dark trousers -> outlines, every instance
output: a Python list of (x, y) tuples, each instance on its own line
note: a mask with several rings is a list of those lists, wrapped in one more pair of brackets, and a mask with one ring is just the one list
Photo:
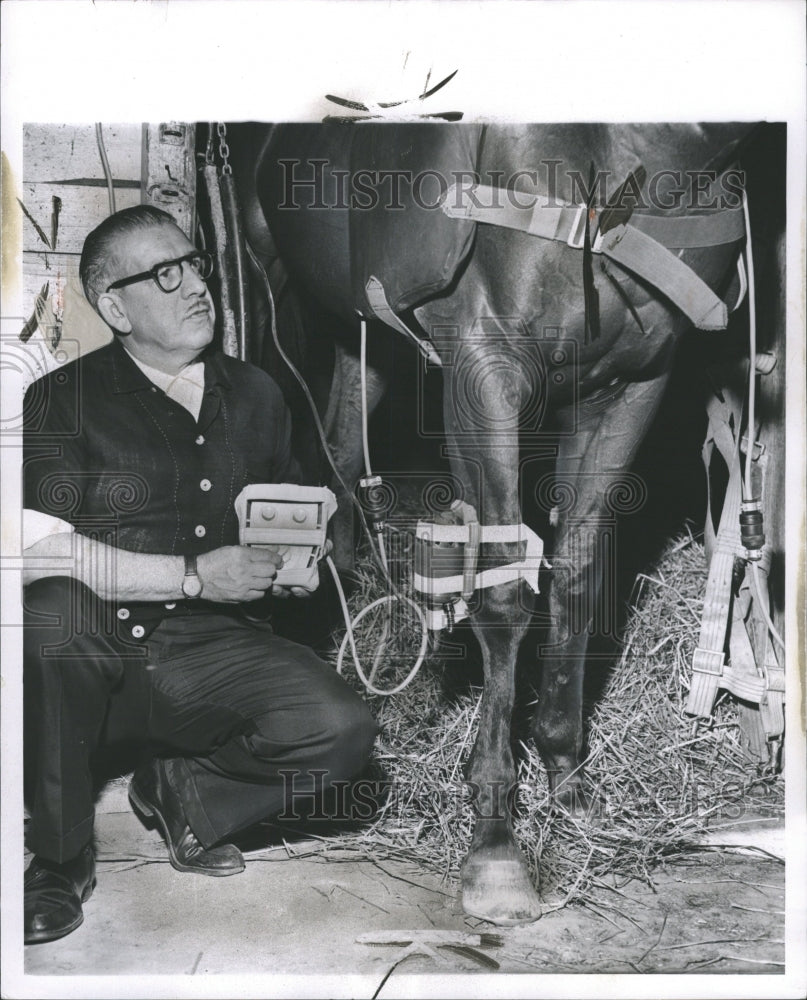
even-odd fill
[(355, 777), (366, 765), (378, 728), (362, 699), (310, 649), (276, 636), (268, 629), (225, 614), (179, 615), (164, 620), (144, 642), (133, 642), (114, 615), (114, 609), (83, 585), (66, 577), (51, 577), (26, 587), (24, 644), (25, 792), (31, 816), (26, 839), (30, 851), (59, 863), (74, 857), (91, 838), (94, 819), (92, 761), (111, 743), (137, 741), (149, 755), (169, 757), (191, 829), (206, 848), (262, 819), (277, 815), (307, 793)]

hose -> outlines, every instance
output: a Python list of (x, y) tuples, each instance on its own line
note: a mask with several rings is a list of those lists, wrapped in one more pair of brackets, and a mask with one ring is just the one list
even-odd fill
[[(424, 662), (428, 644), (428, 625), (421, 609), (411, 598), (401, 593), (390, 576), (383, 541), (379, 538), (378, 549), (362, 508), (347, 485), (336, 464), (315, 403), (305, 380), (281, 345), (278, 333), (274, 298), (266, 270), (248, 240), (244, 240), (246, 250), (262, 281), (269, 306), (270, 330), (276, 350), (300, 386), (308, 403), (324, 453), (344, 493), (358, 510), (363, 530), (369, 542), (374, 558), (378, 559), (392, 593), (373, 602), (351, 619), (337, 570), (329, 556), (325, 558), (334, 579), (347, 632), (340, 647), (336, 670), (341, 673), (345, 652), (349, 644), (357, 674), (369, 692), (385, 697), (397, 693), (411, 683)], [(379, 643), (370, 677), (365, 674), (356, 650), (353, 628), (372, 609), (383, 604), (390, 604), (399, 599), (413, 608), (420, 620), (422, 637), (416, 661), (404, 681), (387, 691), (374, 686), (373, 679), (383, 651), (383, 642)], [(366, 364), (361, 365), (362, 393), (362, 436), (365, 447), (365, 464), (369, 476), (370, 470), (367, 424), (366, 388)], [(362, 361), (366, 360), (366, 326), (362, 321)]]
[(116, 212), (116, 203), (112, 173), (109, 163), (103, 135), (103, 127), (101, 123), (95, 123), (95, 132), (97, 145), (107, 186), (109, 210), (110, 216)]

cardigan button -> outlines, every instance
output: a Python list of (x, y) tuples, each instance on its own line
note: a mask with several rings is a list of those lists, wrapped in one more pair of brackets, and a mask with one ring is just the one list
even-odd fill
[(200, 524), (195, 527), (194, 531), (196, 536), (200, 538), (204, 537), (206, 533), (206, 529), (205, 526)]
[(212, 486), (211, 480), (204, 478), (206, 479), (201, 480), (199, 485), (201, 490), (205, 492), (209, 491)]
[(200, 434), (195, 440), (196, 445), (201, 445), (205, 443), (205, 439), (204, 435)]
[(131, 630), (133, 638), (142, 638), (145, 633), (145, 628), (141, 625), (134, 625)]
[(117, 610), (117, 617), (122, 620), (128, 619), (130, 615), (130, 610), (124, 607), (122, 607)]

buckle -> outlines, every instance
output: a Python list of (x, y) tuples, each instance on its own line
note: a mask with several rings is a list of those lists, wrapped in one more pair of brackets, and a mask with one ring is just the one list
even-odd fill
[(586, 211), (586, 204), (580, 203), (577, 207), (577, 211), (573, 222), (570, 228), (569, 236), (566, 241), (568, 246), (575, 249), (582, 249), (584, 242), (585, 231), (581, 224), (581, 219), (583, 219)]
[[(587, 206), (581, 203), (577, 206), (577, 210), (566, 241), (568, 246), (574, 249), (583, 249), (585, 240), (585, 228), (588, 223), (587, 212)], [(591, 249), (593, 253), (600, 253), (602, 244), (603, 236), (599, 231), (599, 215), (597, 215), (597, 229), (591, 244)]]

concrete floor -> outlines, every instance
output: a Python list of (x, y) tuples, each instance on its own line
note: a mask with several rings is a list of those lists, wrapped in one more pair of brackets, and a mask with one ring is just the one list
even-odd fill
[[(8, 967), (4, 975), (6, 997), (235, 997), (375, 997), (414, 996), (532, 996), (546, 994), (548, 973), (690, 972), (706, 961), (709, 972), (782, 973), (784, 874), (781, 864), (715, 855), (661, 875), (660, 889), (639, 884), (622, 893), (618, 907), (603, 916), (586, 907), (571, 907), (551, 912), (527, 927), (503, 929), (463, 916), (454, 886), (442, 884), (438, 877), (404, 863), (343, 860), (313, 856), (311, 840), (248, 852), (246, 872), (222, 880), (179, 873), (170, 868), (160, 835), (144, 828), (127, 806), (123, 784), (101, 801), (96, 827), (99, 863), (97, 889), (85, 906), (85, 922), (76, 932), (58, 941), (25, 948), (18, 982), (9, 990)], [(460, 953), (435, 944), (435, 931), (496, 934), (499, 941), (487, 941), (473, 953)], [(408, 954), (404, 944), (372, 945), (357, 939), (387, 930), (433, 942), (425, 954)], [(733, 946), (711, 946), (714, 938), (736, 941)], [(717, 896), (718, 883), (726, 883), (727, 896)]]

